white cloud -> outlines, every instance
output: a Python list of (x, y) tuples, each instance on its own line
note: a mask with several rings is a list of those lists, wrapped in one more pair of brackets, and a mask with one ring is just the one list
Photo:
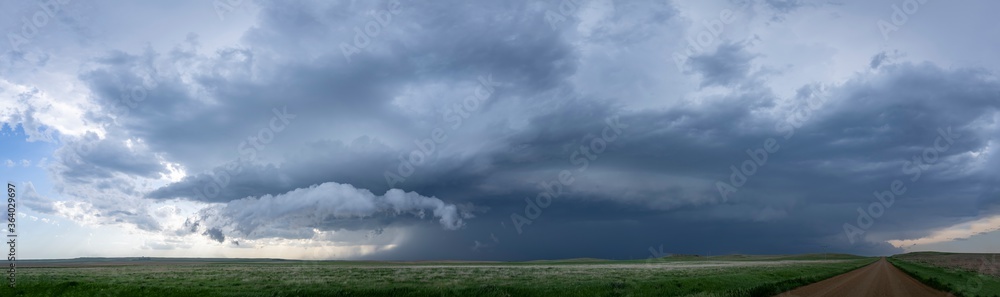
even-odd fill
[[(382, 224), (374, 217), (389, 218), (405, 213), (424, 218), (426, 211), (430, 211), (432, 216), (439, 219), (440, 224), (446, 229), (453, 230), (461, 228), (464, 223), (456, 205), (447, 203), (435, 197), (422, 196), (416, 193), (393, 189), (380, 196), (375, 195), (368, 190), (356, 188), (350, 185), (329, 182), (306, 188), (297, 189), (277, 196), (266, 195), (259, 198), (251, 197), (232, 201), (222, 206), (205, 209), (201, 213), (201, 220), (208, 230), (219, 229), (242, 237), (253, 238), (284, 237), (299, 238), (315, 236), (315, 229), (349, 229), (360, 228), (374, 229), (381, 228)], [(374, 219), (367, 223), (355, 219)]]
[(977, 235), (1000, 230), (1000, 215), (983, 218), (959, 224), (938, 230), (933, 232), (927, 236), (915, 239), (897, 240), (890, 240), (887, 242), (898, 248), (908, 248), (917, 245), (922, 245), (934, 243), (953, 241), (962, 239), (966, 239), (971, 237)]
[[(96, 105), (89, 101), (86, 95), (75, 89), (72, 84), (62, 83), (45, 84), (43, 80), (39, 85), (20, 84), (0, 77), (0, 102), (5, 108), (0, 111), (0, 122), (15, 126), (20, 123), (28, 136), (28, 141), (40, 141), (55, 142), (55, 132), (64, 135), (80, 136), (89, 131), (103, 136), (103, 130), (98, 124), (85, 121), (85, 113), (97, 110)], [(69, 78), (59, 76), (63, 79)]]

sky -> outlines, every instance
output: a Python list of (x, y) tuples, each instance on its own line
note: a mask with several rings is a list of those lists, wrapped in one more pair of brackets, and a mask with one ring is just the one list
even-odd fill
[(995, 1), (880, 0), (548, 1), (124, 1), (21, 0), (0, 2), (0, 176), (16, 188), (19, 250), (23, 259), (94, 257), (199, 257), (412, 260), (520, 260), (574, 258), (639, 259), (670, 254), (781, 254), (831, 252), (881, 256), (914, 251), (998, 252), (1000, 244), (1000, 79), (1000, 39), (992, 13), (1000, 9)]

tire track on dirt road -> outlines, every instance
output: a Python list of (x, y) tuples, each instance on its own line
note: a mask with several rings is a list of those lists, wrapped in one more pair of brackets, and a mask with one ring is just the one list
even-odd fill
[(937, 297), (954, 296), (951, 294), (934, 289), (916, 280), (889, 263), (884, 257), (872, 264), (840, 275), (778, 295), (778, 297), (808, 297), (841, 296), (918, 297)]

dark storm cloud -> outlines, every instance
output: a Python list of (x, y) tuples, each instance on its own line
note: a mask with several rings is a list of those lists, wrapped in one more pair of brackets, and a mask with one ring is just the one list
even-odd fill
[(138, 176), (156, 178), (168, 171), (155, 155), (142, 143), (133, 139), (126, 139), (119, 135), (110, 135), (100, 140), (95, 134), (91, 133), (71, 146), (66, 147), (57, 152), (56, 156), (63, 166), (56, 167), (60, 176), (67, 179), (79, 181), (94, 178), (110, 178), (114, 172)]
[(870, 64), (870, 68), (875, 69), (876, 69), (889, 59), (889, 58), (886, 52), (880, 52), (880, 53), (874, 56), (871, 60)]
[[(347, 182), (383, 193), (387, 190), (381, 171), (392, 166), (395, 151), (359, 148), (361, 141), (353, 140), (353, 148), (329, 142), (329, 138), (353, 138), (350, 131), (334, 129), (323, 131), (316, 127), (343, 127), (355, 124), (392, 133), (381, 137), (394, 137), (426, 131), (425, 119), (415, 118), (390, 104), (402, 89), (423, 83), (449, 84), (475, 82), (477, 76), (495, 77), (517, 87), (504, 90), (511, 96), (551, 88), (572, 72), (571, 49), (557, 32), (534, 29), (543, 25), (542, 10), (526, 3), (494, 3), (486, 7), (460, 2), (403, 6), (404, 13), (381, 34), (379, 43), (352, 57), (350, 64), (330, 43), (354, 40), (352, 28), (373, 20), (360, 13), (334, 26), (326, 21), (338, 11), (346, 11), (337, 4), (320, 4), (316, 7), (265, 3), (260, 17), (263, 25), (247, 32), (244, 39), (254, 50), (235, 48), (220, 50), (213, 54), (198, 53), (194, 38), (165, 54), (148, 50), (135, 54), (114, 51), (94, 60), (94, 66), (79, 76), (89, 85), (104, 112), (91, 114), (89, 121), (113, 122), (112, 131), (126, 131), (164, 159), (181, 164), (190, 172), (187, 179), (144, 195), (153, 198), (194, 197), (193, 190), (208, 182), (216, 182), (228, 164), (239, 164), (249, 174), (234, 173), (221, 195), (208, 197), (202, 201), (221, 202), (270, 194), (275, 195), (331, 181)], [(101, 157), (109, 152), (85, 156), (68, 150), (56, 170), (61, 179), (79, 184), (106, 185), (133, 196), (129, 186), (107, 183), (115, 171), (153, 178), (165, 170), (151, 155), (132, 163)], [(286, 131), (272, 131), (276, 140), (247, 154), (248, 143), (266, 127), (273, 109), (285, 110), (295, 118)], [(462, 171), (457, 163), (451, 168), (429, 170), (409, 183), (417, 184), (432, 178), (435, 170)], [(286, 43), (277, 40), (311, 31), (309, 37)], [(284, 158), (281, 173), (269, 162)], [(101, 142), (120, 142), (125, 139), (109, 138)], [(382, 9), (382, 4), (366, 4), (373, 9)], [(367, 179), (366, 171), (379, 179)], [(382, 145), (371, 140), (370, 148)], [(108, 215), (125, 215), (119, 211)]]
[[(207, 56), (181, 46), (165, 56), (148, 51), (138, 55), (114, 53), (96, 61), (103, 66), (80, 77), (92, 87), (107, 112), (112, 111), (124, 87), (145, 86), (149, 95), (126, 115), (116, 121), (135, 136), (147, 139), (151, 147), (184, 164), (196, 174), (237, 158), (237, 146), (267, 123), (271, 109), (284, 107), (297, 116), (296, 126), (275, 137), (296, 140), (283, 149), (294, 149), (305, 141), (322, 141), (339, 133), (316, 134), (310, 127), (364, 125), (380, 130), (393, 130), (414, 126), (409, 115), (393, 107), (390, 102), (402, 88), (419, 83), (452, 83), (475, 81), (476, 77), (491, 74), (499, 80), (519, 87), (506, 90), (513, 95), (550, 88), (572, 72), (572, 51), (556, 32), (535, 29), (543, 25), (542, 11), (533, 11), (526, 3), (514, 2), (491, 3), (485, 7), (462, 2), (436, 3), (404, 6), (403, 11), (378, 37), (377, 43), (347, 62), (331, 43), (354, 40), (352, 28), (373, 20), (368, 16), (358, 15), (334, 25), (324, 23), (335, 11), (345, 11), (336, 4), (318, 4), (319, 8), (280, 3), (266, 4), (261, 13), (261, 26), (247, 32), (245, 39), (255, 50), (227, 49)], [(296, 42), (280, 41), (310, 31), (309, 38), (295, 38)], [(205, 151), (203, 147), (230, 148)], [(382, 9), (380, 5), (366, 4), (373, 9)]]
[[(396, 229), (413, 233), (397, 248), (368, 257), (387, 259), (523, 259), (588, 257), (646, 258), (648, 247), (661, 245), (675, 253), (781, 253), (816, 252), (819, 246), (842, 252), (880, 254), (898, 251), (885, 243), (849, 242), (842, 224), (855, 222), (858, 207), (867, 207), (894, 179), (908, 180), (909, 190), (865, 233), (880, 240), (919, 237), (967, 218), (998, 214), (997, 168), (996, 157), (986, 154), (995, 143), (999, 87), (993, 73), (978, 69), (943, 69), (933, 64), (896, 63), (885, 53), (874, 56), (868, 69), (839, 84), (814, 83), (801, 86), (792, 98), (780, 98), (752, 71), (757, 55), (739, 43), (727, 43), (687, 61), (702, 86), (724, 90), (655, 109), (629, 106), (629, 98), (602, 98), (579, 91), (584, 87), (600, 90), (603, 82), (576, 78), (583, 62), (574, 27), (552, 31), (544, 18), (548, 3), (515, 1), (403, 3), (401, 9), (363, 51), (344, 57), (339, 43), (354, 44), (355, 27), (363, 27), (372, 17), (344, 11), (383, 10), (385, 2), (344, 3), (262, 3), (258, 25), (244, 34), (244, 46), (204, 54), (192, 43), (168, 52), (108, 53), (80, 76), (106, 111), (121, 103), (122, 90), (145, 89), (144, 99), (117, 116), (93, 113), (90, 120), (114, 123), (107, 138), (97, 141), (86, 137), (65, 147), (54, 171), (69, 192), (80, 183), (130, 196), (99, 201), (102, 215), (123, 219), (156, 230), (144, 218), (144, 204), (121, 201), (178, 199), (214, 203), (191, 220), (176, 234), (201, 234), (221, 243), (228, 238), (313, 238), (315, 229), (360, 231)], [(436, 127), (447, 127), (449, 135), (413, 174), (391, 189), (384, 173), (396, 170), (415, 143)], [(529, 225), (515, 227), (511, 214), (525, 214), (526, 203), (540, 192), (539, 184), (557, 178), (561, 170), (573, 171), (575, 180)], [(497, 80), (497, 92), (456, 129), (440, 112), (467, 97), (481, 75)], [(780, 147), (735, 191), (724, 198), (717, 183), (731, 181), (731, 166), (739, 166), (772, 137)], [(901, 168), (934, 144), (940, 128), (961, 136), (915, 179)], [(117, 173), (153, 178), (167, 172), (160, 159), (184, 166), (188, 177), (150, 191), (139, 191)], [(601, 136), (610, 119), (622, 122), (622, 134), (584, 168), (573, 153)], [(590, 37), (607, 44), (653, 38), (640, 24), (621, 31), (599, 31)], [(275, 140), (247, 154), (245, 142), (270, 128)], [(296, 117), (279, 131), (270, 127), (275, 109), (285, 108)], [(665, 22), (676, 13), (663, 5), (642, 22)], [(802, 5), (799, 1), (765, 1), (785, 14)], [(90, 143), (103, 150), (80, 154), (71, 147)], [(200, 195), (215, 185), (218, 195)], [(126, 139), (143, 142), (129, 149)]]
[(702, 76), (701, 87), (712, 86), (729, 86), (740, 81), (749, 74), (750, 67), (750, 63), (755, 56), (745, 51), (742, 45), (734, 43), (727, 43), (719, 46), (714, 53), (708, 53), (701, 55), (693, 56), (688, 59), (688, 63), (694, 72)]
[[(217, 168), (210, 173), (205, 173), (186, 177), (181, 181), (160, 188), (148, 193), (146, 197), (158, 199), (189, 198), (205, 202), (226, 202), (247, 197), (259, 196), (279, 193), (290, 190), (293, 186), (282, 182), (281, 176), (274, 165), (256, 165), (234, 163), (239, 165), (239, 173), (230, 174), (226, 167)], [(242, 173), (244, 169), (248, 173)]]
[[(454, 250), (419, 250), (445, 259), (450, 252), (486, 257), (544, 258), (569, 253), (615, 255), (620, 246), (593, 243), (591, 234), (602, 233), (601, 240), (625, 232), (635, 232), (636, 236), (621, 236), (613, 242), (643, 250), (643, 244), (657, 245), (657, 238), (673, 250), (682, 253), (729, 252), (759, 253), (783, 248), (790, 252), (814, 250), (821, 246), (840, 251), (878, 254), (896, 251), (889, 244), (849, 243), (841, 225), (855, 222), (857, 207), (866, 207), (874, 200), (873, 192), (887, 190), (893, 179), (907, 180), (910, 192), (896, 201), (869, 231), (889, 237), (911, 238), (927, 235), (927, 231), (953, 224), (956, 220), (983, 214), (981, 210), (996, 209), (999, 199), (991, 185), (996, 168), (979, 168), (967, 153), (983, 149), (996, 131), (985, 122), (997, 112), (998, 85), (975, 70), (946, 71), (930, 65), (899, 64), (887, 67), (883, 73), (864, 76), (815, 96), (827, 97), (825, 105), (783, 145), (735, 196), (734, 200), (723, 204), (712, 182), (729, 178), (728, 166), (748, 158), (740, 147), (753, 148), (768, 137), (781, 138), (789, 133), (772, 128), (781, 118), (758, 122), (731, 118), (740, 125), (668, 125), (673, 121), (700, 113), (668, 113), (622, 116), (622, 122), (647, 124), (630, 127), (625, 138), (599, 160), (589, 172), (595, 174), (606, 169), (615, 173), (588, 181), (617, 191), (589, 192), (575, 184), (520, 235), (513, 231), (513, 223), (504, 215), (523, 212), (524, 203), (488, 204), (494, 211), (479, 216), (480, 221), (506, 220), (505, 227), (470, 224), (468, 230), (485, 229), (477, 235), (443, 235), (455, 245)], [(938, 157), (942, 160), (922, 171), (920, 179), (910, 182), (916, 173), (904, 172), (905, 163), (933, 145), (940, 129), (949, 127), (963, 137)], [(494, 168), (507, 168), (521, 177), (547, 157), (523, 157), (541, 144), (522, 140), (518, 159), (530, 160), (532, 165), (499, 164)], [(547, 115), (543, 131), (571, 127), (572, 117)], [(511, 191), (504, 199), (533, 197), (532, 184), (522, 184), (523, 189)], [(539, 135), (538, 140), (559, 140), (584, 131)], [(482, 254), (468, 250), (485, 242), (494, 245), (493, 252)], [(657, 183), (669, 183), (682, 177), (687, 178), (683, 186), (657, 189)], [(418, 257), (403, 250), (382, 255), (387, 258)], [(561, 230), (558, 244), (544, 238), (547, 234)], [(901, 111), (915, 112), (909, 117), (889, 115)], [(724, 110), (722, 106), (713, 106), (701, 112)], [(558, 157), (557, 149), (540, 149)], [(880, 106), (857, 109), (866, 102)], [(587, 229), (578, 234), (564, 230)]]
[[(828, 88), (804, 87), (799, 91), (798, 101), (821, 96), (824, 103), (799, 130), (790, 131), (777, 128), (783, 117), (761, 118), (752, 114), (754, 105), (759, 110), (775, 109), (767, 93), (749, 92), (698, 108), (628, 113), (609, 105), (582, 99), (568, 100), (550, 112), (533, 118), (525, 128), (515, 131), (485, 131), (506, 145), (483, 156), (468, 157), (486, 163), (481, 171), (469, 172), (471, 161), (441, 161), (429, 164), (420, 175), (430, 177), (403, 184), (402, 188), (440, 197), (451, 203), (471, 202), (490, 211), (477, 213), (478, 221), (505, 222), (505, 226), (471, 224), (458, 235), (442, 235), (455, 241), (440, 253), (443, 257), (451, 252), (478, 257), (467, 250), (472, 242), (492, 242), (493, 235), (505, 243), (495, 247), (526, 258), (554, 256), (558, 251), (531, 254), (532, 247), (551, 244), (544, 240), (515, 233), (509, 214), (523, 212), (523, 197), (535, 197), (539, 182), (555, 177), (559, 169), (577, 169), (570, 159), (570, 150), (602, 130), (603, 119), (617, 114), (628, 127), (625, 134), (594, 162), (535, 223), (524, 228), (531, 234), (548, 232), (549, 228), (568, 228), (594, 220), (607, 230), (621, 227), (642, 234), (660, 232), (684, 238), (710, 238), (719, 244), (711, 246), (701, 243), (673, 244), (678, 251), (700, 253), (699, 248), (717, 252), (765, 252), (774, 248), (774, 241), (755, 240), (745, 228), (761, 228), (758, 233), (785, 234), (789, 252), (812, 249), (821, 245), (848, 252), (884, 253), (893, 249), (889, 245), (849, 244), (840, 226), (856, 219), (855, 209), (874, 201), (872, 192), (884, 190), (892, 180), (912, 178), (900, 169), (907, 160), (932, 145), (938, 129), (950, 127), (964, 139), (939, 156), (943, 161), (923, 172), (920, 180), (872, 230), (900, 236), (918, 236), (997, 203), (995, 197), (984, 193), (991, 171), (949, 177), (970, 163), (963, 156), (984, 146), (990, 132), (974, 124), (996, 112), (996, 84), (978, 77), (983, 74), (973, 70), (947, 71), (928, 65), (887, 65), (881, 73), (862, 76), (843, 85)], [(729, 179), (729, 166), (748, 158), (744, 150), (759, 147), (766, 138), (782, 139), (782, 149), (728, 202), (723, 202), (714, 182)], [(337, 180), (338, 171), (300, 163), (309, 160), (333, 164), (339, 161), (314, 152), (280, 167), (264, 170), (271, 176), (325, 176)], [(346, 150), (339, 143), (331, 154), (344, 159), (369, 160), (371, 152), (380, 152), (364, 139), (358, 149)], [(376, 169), (353, 176), (353, 184), (372, 184), (375, 189), (385, 186)], [(580, 251), (599, 252), (617, 249), (610, 246), (597, 247), (587, 240), (568, 235), (559, 241), (591, 247)], [(638, 245), (649, 237), (622, 237), (620, 243)], [(890, 116), (894, 109), (915, 112), (912, 117)], [(866, 103), (880, 105), (863, 110), (852, 108)], [(402, 252), (384, 257), (420, 257)], [(954, 98), (950, 103), (931, 99), (943, 97)], [(929, 217), (911, 223), (913, 217)], [(254, 184), (252, 177), (241, 184)], [(283, 192), (285, 188), (262, 191)]]
[[(375, 140), (365, 137), (361, 137), (346, 145), (340, 142), (330, 141), (320, 141), (306, 144), (288, 154), (280, 168), (274, 165), (261, 165), (249, 163), (237, 163), (235, 170), (228, 170), (225, 165), (218, 167), (209, 172), (190, 176), (149, 193), (148, 197), (158, 199), (183, 198), (203, 199), (207, 202), (226, 202), (251, 196), (274, 195), (332, 180), (347, 183), (378, 192), (383, 192), (388, 189), (382, 174), (385, 168), (390, 168), (398, 161), (390, 148)], [(197, 195), (198, 192), (203, 192), (217, 186), (221, 189), (218, 195)]]
[(203, 235), (205, 235), (214, 240), (220, 243), (224, 242), (225, 238), (225, 237), (221, 230), (220, 230), (216, 228), (211, 228), (207, 230), (206, 230)]

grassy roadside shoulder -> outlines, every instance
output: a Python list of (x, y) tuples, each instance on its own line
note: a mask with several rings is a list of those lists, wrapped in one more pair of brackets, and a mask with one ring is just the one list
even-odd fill
[(887, 260), (892, 264), (914, 278), (927, 285), (934, 288), (951, 293), (959, 297), (976, 297), (980, 296), (993, 297), (1000, 297), (1000, 278), (965, 270), (933, 266), (926, 264), (901, 260), (890, 256)]
[(768, 282), (763, 282), (755, 286), (735, 289), (731, 290), (719, 295), (707, 295), (711, 296), (772, 296), (834, 277), (872, 264), (876, 262), (879, 258), (871, 258), (867, 259), (857, 260), (852, 261), (847, 265), (832, 269), (817, 269), (810, 271), (804, 271), (796, 276)]

